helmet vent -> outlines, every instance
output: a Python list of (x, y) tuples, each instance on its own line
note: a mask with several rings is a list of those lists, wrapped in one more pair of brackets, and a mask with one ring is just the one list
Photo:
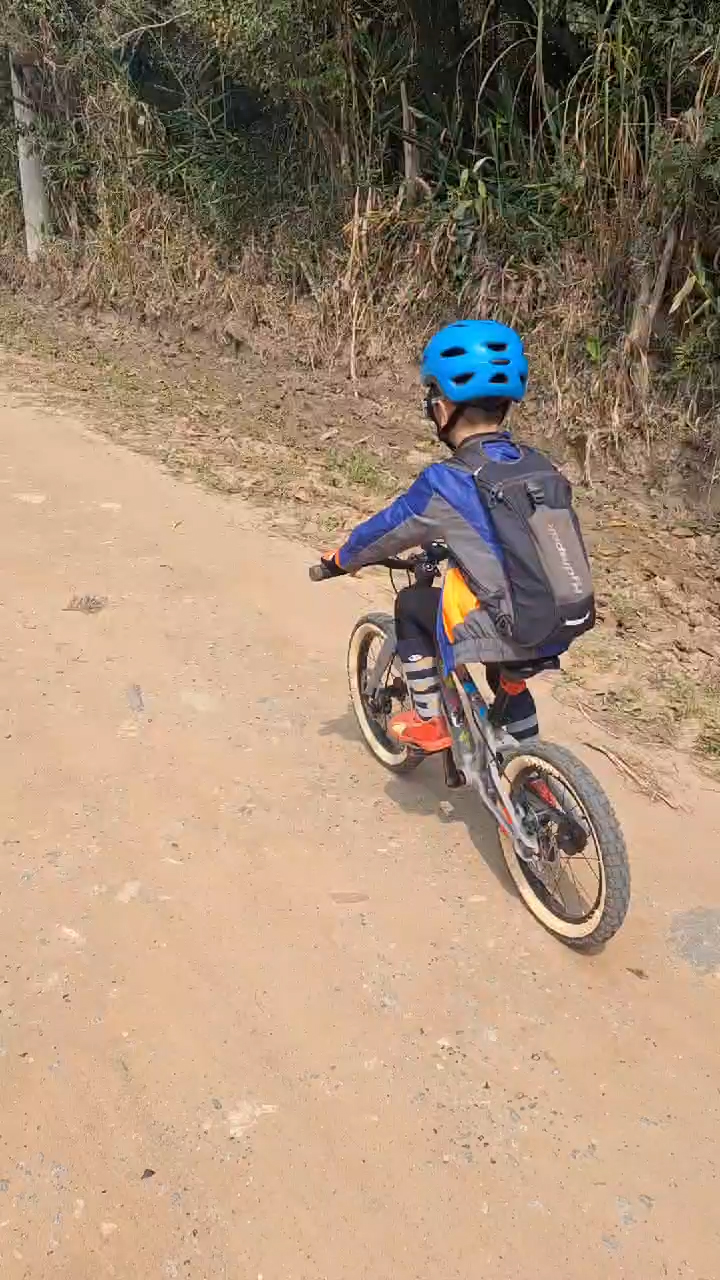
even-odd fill
[(490, 377), (489, 381), (494, 384), (507, 384), (508, 378), (505, 373), (498, 372), (494, 374)]
[(443, 358), (453, 358), (465, 356), (467, 353), (466, 349), (463, 347), (454, 346), (443, 350), (441, 354)]
[(470, 382), (475, 375), (471, 372), (467, 372), (465, 373), (461, 373), (452, 378), (452, 380), (455, 386), (463, 386)]
[(490, 351), (497, 352), (507, 352), (507, 343), (501, 342), (488, 342), (487, 346)]

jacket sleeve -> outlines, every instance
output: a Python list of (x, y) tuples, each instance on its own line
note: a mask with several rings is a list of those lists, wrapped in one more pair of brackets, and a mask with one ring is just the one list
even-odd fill
[(441, 535), (441, 531), (430, 510), (435, 492), (431, 471), (429, 467), (418, 478), (409, 489), (389, 506), (356, 527), (336, 554), (337, 561), (341, 568), (351, 572), (387, 557), (397, 555), (413, 547), (428, 543)]

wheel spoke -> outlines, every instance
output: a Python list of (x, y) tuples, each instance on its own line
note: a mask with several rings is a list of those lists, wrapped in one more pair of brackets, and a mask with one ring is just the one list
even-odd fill
[[(585, 904), (587, 896), (583, 888), (578, 882), (575, 876), (575, 870), (572, 864), (572, 859), (568, 859), (565, 871), (573, 887), (576, 896), (579, 902)], [(586, 913), (584, 908), (582, 914)], [(592, 906), (592, 902), (588, 905)]]
[[(547, 904), (558, 918), (571, 922), (580, 922), (590, 914), (597, 903), (602, 886), (602, 867), (600, 853), (587, 815), (565, 780), (540, 765), (538, 760), (533, 769), (534, 777), (539, 775), (556, 800), (558, 807), (548, 827), (539, 826), (540, 858), (543, 869), (541, 875), (535, 877), (547, 897)], [(596, 857), (590, 858), (587, 846), (576, 854), (564, 854), (557, 844), (558, 826), (563, 818), (579, 825), (594, 848)], [(579, 872), (582, 866), (591, 869), (592, 878), (587, 886)], [(524, 786), (522, 775), (513, 785)], [(547, 851), (543, 859), (543, 845)], [(553, 851), (555, 856), (551, 860), (550, 855)]]

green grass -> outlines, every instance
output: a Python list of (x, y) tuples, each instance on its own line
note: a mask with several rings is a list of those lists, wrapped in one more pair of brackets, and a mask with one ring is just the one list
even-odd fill
[(391, 479), (378, 457), (370, 451), (358, 446), (347, 454), (333, 453), (329, 457), (330, 466), (343, 481), (375, 493), (384, 494), (390, 491)]
[(643, 614), (631, 596), (622, 590), (611, 590), (607, 596), (607, 602), (615, 617), (618, 628), (625, 631), (635, 631), (642, 628), (644, 624)]

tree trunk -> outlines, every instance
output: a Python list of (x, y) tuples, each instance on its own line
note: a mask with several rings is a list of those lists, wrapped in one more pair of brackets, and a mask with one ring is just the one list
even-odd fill
[(50, 224), (50, 212), (41, 163), (34, 144), (32, 131), (36, 121), (36, 113), (25, 95), (22, 68), (14, 63), (12, 51), (9, 56), (10, 76), (15, 120), (17, 128), (18, 159), (28, 259), (34, 263), (42, 250)]
[(631, 325), (624, 342), (625, 365), (634, 375), (634, 381), (643, 398), (647, 396), (650, 379), (648, 357), (657, 315), (661, 305), (678, 237), (677, 216), (673, 214), (667, 227), (661, 257), (654, 279), (652, 270), (649, 266), (643, 273)]

